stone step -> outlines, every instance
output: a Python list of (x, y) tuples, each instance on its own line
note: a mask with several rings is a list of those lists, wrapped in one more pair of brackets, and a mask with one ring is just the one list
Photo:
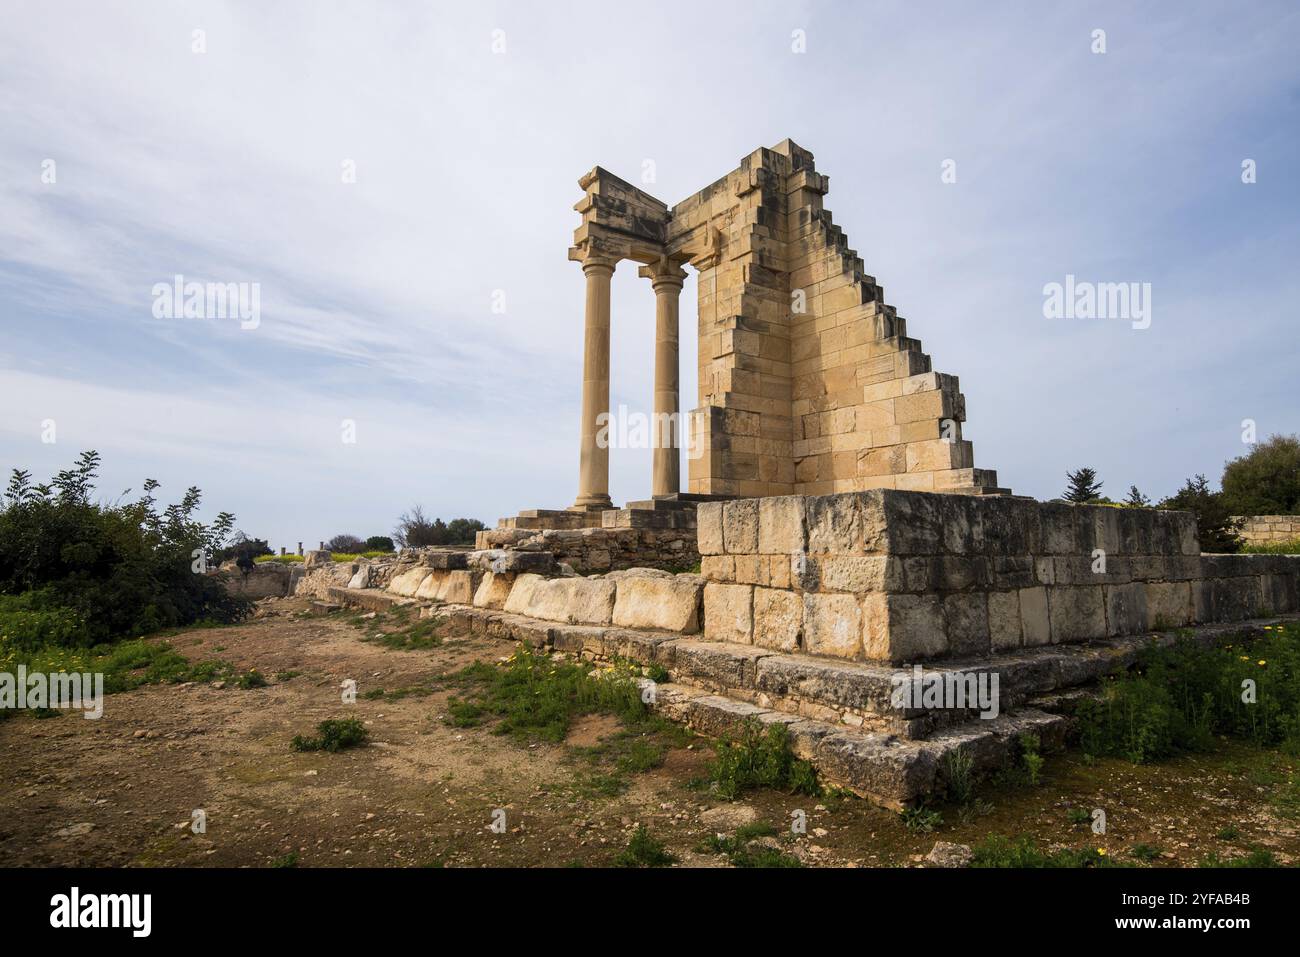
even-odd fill
[(1044, 751), (1063, 746), (1069, 722), (1064, 717), (1029, 709), (987, 720), (976, 719), (944, 730), (925, 741), (910, 741), (891, 734), (866, 732), (822, 721), (802, 718), (683, 685), (661, 684), (655, 688), (654, 708), (668, 717), (683, 722), (700, 733), (713, 738), (736, 738), (749, 722), (786, 724), (793, 754), (815, 766), (823, 783), (848, 789), (862, 797), (895, 810), (911, 807), (946, 789), (950, 756), (960, 752), (970, 756), (972, 775), (981, 779), (1015, 763), (1021, 754), (1023, 734), (1035, 737)]

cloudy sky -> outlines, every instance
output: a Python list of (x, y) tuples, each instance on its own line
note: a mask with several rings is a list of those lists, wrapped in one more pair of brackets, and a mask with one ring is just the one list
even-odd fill
[[(1242, 420), (1255, 420), (1260, 434), (1300, 431), (1296, 365), (1300, 269), (1300, 11), (1291, 3), (1082, 4), (747, 2), (629, 4), (78, 2), (3, 0), (0, 62), (0, 468), (25, 467), (44, 478), (90, 447), (104, 456), (102, 492), (111, 496), (154, 476), (174, 495), (200, 484), (209, 508), (236, 511), (242, 529), (278, 544), (390, 532), (396, 515), (418, 501), (432, 514), (494, 519), (527, 507), (565, 507), (576, 494), (583, 276), (567, 259), (581, 175), (597, 163), (635, 182), (652, 162), (652, 192), (671, 205), (726, 173), (747, 153), (789, 137), (813, 152), (832, 185), (825, 203), (940, 370), (960, 375), (978, 466), (997, 469), (1003, 485), (1042, 498), (1060, 494), (1066, 469), (1091, 464), (1118, 498), (1133, 482), (1155, 498), (1242, 452)], [(613, 404), (644, 410), (652, 397), (653, 293), (626, 263), (614, 276)], [(1082, 281), (1151, 283), (1151, 323), (1045, 319), (1043, 287), (1070, 274)], [(154, 317), (152, 287), (178, 274), (202, 282), (258, 282), (262, 321)], [(610, 480), (616, 501), (647, 495), (649, 452), (614, 450)], [(683, 404), (696, 405), (694, 279), (683, 294)], [(1253, 159), (1258, 182), (1242, 183), (1243, 161)], [(343, 442), (343, 420), (355, 422), (355, 443)]]

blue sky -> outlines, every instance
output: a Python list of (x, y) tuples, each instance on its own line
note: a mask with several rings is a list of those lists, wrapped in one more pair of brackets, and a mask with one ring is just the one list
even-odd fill
[[(277, 544), (389, 532), (397, 515), (418, 501), (432, 514), (494, 519), (526, 507), (565, 507), (576, 493), (583, 279), (567, 257), (582, 174), (597, 163), (635, 182), (650, 159), (658, 180), (645, 188), (671, 204), (726, 173), (747, 153), (789, 137), (813, 152), (832, 185), (825, 204), (941, 371), (960, 375), (978, 466), (998, 469), (1002, 485), (1043, 498), (1060, 494), (1066, 469), (1091, 464), (1117, 497), (1133, 482), (1155, 498), (1243, 453), (1241, 421), (1256, 420), (1260, 435), (1300, 430), (1295, 371), (1300, 239), (1300, 13), (1293, 4), (752, 3), (590, 5), (358, 3), (2, 3), (0, 70), (0, 466), (49, 475), (92, 446), (102, 452), (107, 496), (154, 476), (173, 497), (197, 483), (209, 508), (236, 511), (240, 527)], [(614, 274), (613, 403), (645, 410), (651, 399), (654, 294), (627, 263)], [(1043, 286), (1069, 275), (1096, 282), (1151, 282), (1152, 326), (1044, 319)], [(177, 273), (198, 281), (260, 283), (262, 324), (154, 318), (151, 289)], [(613, 450), (610, 488), (617, 501), (649, 493), (649, 452)], [(694, 277), (683, 292), (683, 405), (696, 405)], [(1256, 160), (1258, 182), (1241, 183), (1242, 160)], [(341, 441), (341, 420), (356, 422), (356, 444)], [(1093, 30), (1106, 30), (1106, 53), (1091, 53)], [(955, 160), (957, 182), (941, 182), (941, 163)], [(356, 183), (341, 182), (342, 161), (356, 162)], [(791, 52), (793, 30), (805, 31), (806, 53)], [(205, 30), (206, 53), (192, 52), (193, 30)], [(55, 160), (56, 182), (41, 182), (44, 160)], [(55, 421), (55, 443), (41, 441), (44, 421)]]

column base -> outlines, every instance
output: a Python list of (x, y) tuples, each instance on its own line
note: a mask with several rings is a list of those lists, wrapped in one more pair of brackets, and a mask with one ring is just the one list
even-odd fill
[(608, 494), (593, 494), (580, 496), (569, 510), (574, 511), (592, 511), (607, 510), (613, 508), (612, 500)]

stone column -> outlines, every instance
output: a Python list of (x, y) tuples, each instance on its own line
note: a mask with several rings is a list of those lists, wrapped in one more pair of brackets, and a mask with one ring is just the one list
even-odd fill
[(573, 508), (590, 510), (613, 507), (609, 494), (609, 467), (608, 444), (601, 445), (597, 440), (601, 426), (600, 417), (609, 413), (610, 339), (610, 283), (615, 264), (606, 260), (586, 259), (583, 264), (586, 286), (584, 353), (581, 421), (580, 428), (580, 463), (579, 492)]
[(679, 405), (679, 298), (686, 273), (680, 267), (666, 262), (641, 268), (640, 274), (651, 279), (656, 298), (656, 324), (652, 442), (652, 497), (668, 496), (680, 492)]

